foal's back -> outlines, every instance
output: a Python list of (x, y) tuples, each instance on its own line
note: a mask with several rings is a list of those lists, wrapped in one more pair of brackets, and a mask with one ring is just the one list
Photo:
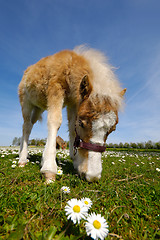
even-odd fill
[[(21, 106), (26, 98), (34, 105), (44, 110), (46, 110), (48, 106), (48, 101), (49, 95), (53, 93), (59, 95), (60, 93), (64, 95), (64, 104), (67, 104), (67, 101), (72, 102), (76, 100), (78, 101), (79, 95), (79, 85), (83, 76), (86, 74), (90, 76), (90, 80), (92, 77), (92, 72), (90, 68), (89, 64), (86, 59), (82, 56), (78, 55), (73, 51), (65, 50), (50, 56), (41, 59), (41, 60), (27, 68), (19, 85), (19, 95)], [(54, 93), (54, 89), (58, 89), (58, 92)]]

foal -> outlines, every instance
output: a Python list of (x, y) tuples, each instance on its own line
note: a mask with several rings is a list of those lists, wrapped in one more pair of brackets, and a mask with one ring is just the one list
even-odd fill
[(118, 122), (118, 111), (121, 107), (123, 103), (123, 96), (126, 90), (122, 90), (115, 76), (112, 68), (107, 62), (105, 56), (101, 53), (93, 49), (87, 49), (81, 46), (72, 51), (68, 50), (62, 51), (51, 56), (45, 57), (35, 64), (27, 68), (19, 85), (19, 97), (24, 121), (23, 126), (23, 134), (20, 149), (20, 153), (19, 166), (24, 166), (27, 162), (27, 148), (29, 136), (33, 126), (41, 117), (42, 113), (46, 110), (48, 111), (48, 135), (46, 144), (42, 159), (42, 166), (41, 171), (45, 176), (47, 182), (54, 180), (57, 172), (56, 155), (56, 139), (57, 133), (62, 121), (62, 108), (66, 106), (67, 108), (70, 143), (70, 155), (73, 160), (74, 167), (77, 169), (80, 175), (84, 174), (87, 180), (91, 181), (100, 179), (102, 170), (101, 155), (105, 148), (105, 142), (109, 134), (115, 129)]

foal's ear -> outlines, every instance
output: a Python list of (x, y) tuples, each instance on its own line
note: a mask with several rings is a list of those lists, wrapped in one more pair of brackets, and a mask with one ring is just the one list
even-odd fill
[(82, 79), (81, 84), (80, 82), (80, 87), (79, 92), (82, 98), (82, 100), (83, 100), (89, 97), (90, 94), (92, 90), (92, 85), (91, 85), (89, 80), (88, 75), (85, 75)]

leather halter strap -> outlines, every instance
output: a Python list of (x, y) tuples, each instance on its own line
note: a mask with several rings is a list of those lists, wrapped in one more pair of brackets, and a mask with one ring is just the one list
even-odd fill
[(74, 148), (75, 152), (74, 156), (75, 155), (77, 151), (77, 147), (78, 149), (79, 147), (85, 149), (96, 152), (101, 152), (101, 153), (105, 151), (106, 147), (107, 146), (101, 146), (97, 144), (89, 143), (84, 142), (77, 133), (77, 132), (75, 129), (76, 135), (74, 143)]

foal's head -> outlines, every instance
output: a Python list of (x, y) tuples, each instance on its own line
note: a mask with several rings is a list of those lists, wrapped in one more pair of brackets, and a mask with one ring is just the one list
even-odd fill
[[(105, 142), (109, 134), (116, 129), (116, 126), (118, 122), (118, 106), (115, 102), (113, 103), (111, 98), (107, 96), (103, 96), (99, 94), (97, 94), (92, 91), (92, 87), (87, 76), (85, 76), (82, 81), (80, 85), (80, 91), (81, 99), (78, 111), (76, 123), (76, 130), (75, 128), (76, 133), (75, 148), (75, 160), (74, 164), (78, 171), (81, 175), (85, 174), (85, 176), (88, 181), (92, 181), (100, 179), (102, 170), (101, 156), (103, 151), (105, 151)], [(121, 97), (125, 94), (125, 89), (120, 93), (119, 93)]]

